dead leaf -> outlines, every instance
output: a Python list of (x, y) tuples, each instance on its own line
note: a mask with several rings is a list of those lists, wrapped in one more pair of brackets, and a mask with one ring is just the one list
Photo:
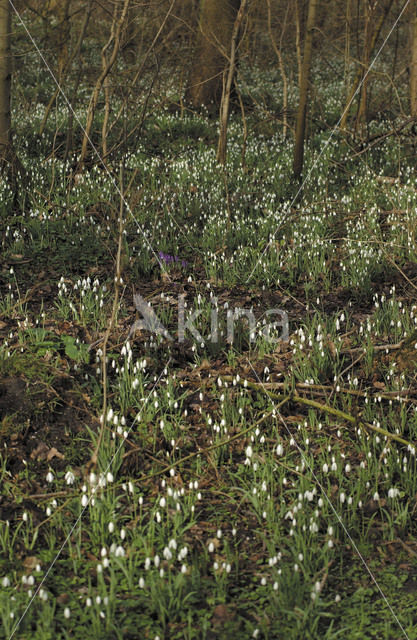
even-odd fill
[(385, 383), (378, 381), (374, 381), (373, 384), (374, 387), (381, 390), (385, 390)]
[(62, 460), (63, 459), (65, 459), (65, 456), (54, 447), (52, 447), (49, 451), (47, 455), (47, 461), (49, 461), (53, 458), (56, 457)]
[(38, 461), (45, 460), (47, 457), (49, 450), (48, 446), (44, 443), (40, 442), (36, 448), (31, 452), (30, 457), (31, 459), (35, 459)]
[(332, 356), (335, 357), (337, 356), (337, 350), (333, 341), (329, 339), (328, 342), (329, 349), (331, 353)]
[(31, 452), (30, 457), (32, 459), (36, 459), (37, 461), (41, 461), (45, 460), (49, 461), (55, 457), (61, 459), (65, 459), (65, 456), (54, 447), (50, 448), (43, 442), (40, 442), (36, 448)]
[(228, 622), (234, 619), (236, 613), (230, 609), (227, 605), (223, 604), (219, 604), (214, 608), (212, 620), (212, 624), (214, 628), (222, 627)]
[(40, 559), (35, 556), (27, 556), (23, 561), (23, 565), (25, 569), (29, 572), (33, 571), (38, 564), (41, 564)]
[(63, 593), (58, 596), (57, 596), (56, 600), (58, 604), (67, 604), (69, 601), (69, 596), (67, 593)]

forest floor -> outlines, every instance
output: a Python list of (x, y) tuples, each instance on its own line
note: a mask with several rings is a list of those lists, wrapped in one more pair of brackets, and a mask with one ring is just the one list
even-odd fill
[[(74, 181), (59, 154), (60, 138), (53, 126), (38, 140), (33, 113), (19, 119), (19, 133), (27, 141), (19, 151), (28, 174), (16, 200), (4, 182), (0, 195), (2, 242), (0, 281), (0, 475), (0, 609), (3, 638), (147, 638), (393, 639), (417, 637), (415, 598), (417, 591), (417, 475), (415, 452), (417, 440), (417, 277), (415, 156), (412, 136), (383, 136), (393, 123), (374, 120), (370, 148), (340, 139), (327, 142), (329, 130), (312, 135), (307, 152), (304, 191), (295, 201), (298, 186), (291, 181), (291, 146), (270, 120), (250, 131), (242, 167), (242, 132), (237, 115), (231, 120), (227, 172), (215, 163), (216, 122), (203, 115), (183, 116), (162, 110), (148, 117), (140, 146), (125, 155), (126, 190), (115, 167), (92, 167)], [(146, 300), (170, 337), (151, 329), (145, 312), (141, 327), (130, 330), (141, 316), (134, 293)], [(123, 235), (118, 234), (119, 186), (125, 198)], [(196, 330), (179, 331), (182, 312)], [(278, 318), (278, 324), (266, 335), (265, 326)], [(115, 267), (119, 239), (121, 268)]]

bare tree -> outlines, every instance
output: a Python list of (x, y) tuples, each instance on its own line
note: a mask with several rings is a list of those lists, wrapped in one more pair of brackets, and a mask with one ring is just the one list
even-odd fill
[[(104, 84), (116, 61), (120, 48), (122, 29), (128, 14), (130, 0), (124, 0), (121, 10), (120, 15), (117, 15), (117, 8), (116, 4), (109, 37), (102, 49), (102, 70), (100, 75), (97, 80), (90, 99), (87, 114), (87, 119), (83, 138), (81, 151), (78, 168), (81, 169), (85, 163), (90, 136), (99, 97)], [(107, 54), (111, 47), (110, 55)]]
[(233, 80), (235, 73), (239, 31), (247, 8), (248, 0), (241, 0), (241, 4), (236, 18), (232, 34), (230, 54), (229, 59), (229, 63), (225, 70), (223, 82), (223, 89), (220, 110), (220, 132), (217, 153), (217, 159), (220, 164), (225, 165), (226, 161), (227, 143), (227, 130), (230, 108), (230, 99)]
[(305, 126), (306, 122), (308, 88), (312, 55), (313, 39), (313, 34), (318, 4), (318, 0), (309, 0), (307, 21), (304, 42), (303, 58), (302, 65), (299, 103), (296, 124), (296, 132), (294, 153), (293, 172), (295, 178), (300, 178), (302, 172), (304, 155)]
[[(285, 69), (284, 62), (281, 50), (281, 43), (279, 47), (274, 38), (271, 21), (271, 0), (267, 0), (268, 28), (271, 44), (277, 57), (283, 84), (283, 137), (285, 138), (287, 133), (288, 123), (288, 81)], [(281, 40), (284, 32), (287, 13), (286, 11), (284, 24), (281, 35)]]
[(11, 13), (9, 0), (0, 0), (0, 159), (4, 161), (9, 157), (11, 138), (11, 116), (10, 103), (11, 81)]
[(410, 112), (413, 117), (417, 119), (417, 0), (413, 1), (411, 20), (411, 51), (410, 74)]
[(199, 23), (193, 66), (190, 75), (189, 84), (186, 94), (187, 101), (197, 108), (203, 105), (220, 104), (223, 91), (223, 72), (230, 54), (231, 46), (231, 40), (236, 17), (240, 6), (240, 0), (201, 0)]
[(369, 65), (371, 56), (375, 48), (377, 41), (386, 18), (388, 15), (394, 0), (389, 0), (383, 8), (380, 16), (377, 20), (375, 13), (379, 0), (375, 0), (370, 7), (365, 0), (364, 44), (361, 63), (355, 76), (349, 93), (340, 123), (340, 128), (345, 130), (351, 105), (360, 85), (361, 87), (358, 111), (356, 121), (356, 126), (358, 126), (365, 116), (366, 98)]

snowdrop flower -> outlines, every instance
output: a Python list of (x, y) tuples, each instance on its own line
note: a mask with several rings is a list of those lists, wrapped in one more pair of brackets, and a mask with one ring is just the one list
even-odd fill
[(399, 497), (400, 493), (399, 489), (394, 487), (391, 487), (388, 492), (388, 497), (393, 499)]
[(75, 475), (74, 474), (71, 470), (68, 470), (65, 475), (65, 480), (67, 485), (71, 485), (74, 484), (75, 479)]

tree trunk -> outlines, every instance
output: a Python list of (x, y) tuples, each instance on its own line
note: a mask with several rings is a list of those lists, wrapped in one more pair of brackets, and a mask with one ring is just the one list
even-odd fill
[(412, 117), (417, 118), (417, 0), (415, 0), (412, 7), (411, 26), (411, 52), (410, 75), (410, 112)]
[(196, 108), (213, 105), (217, 108), (221, 102), (223, 83), (223, 74), (230, 53), (233, 28), (241, 0), (201, 0), (200, 15), (193, 67), (191, 71), (188, 88), (186, 92), (186, 100)]
[[(340, 129), (342, 130), (346, 129), (347, 122), (350, 108), (360, 85), (365, 75), (368, 74), (369, 68), (366, 64), (361, 64), (356, 74), (352, 84), (340, 122)], [(368, 60), (369, 60), (374, 50), (383, 25), (394, 1), (395, 0), (389, 0), (378, 20), (373, 21), (372, 28), (372, 33), (369, 34), (369, 44), (367, 50)]]
[(79, 160), (78, 162), (77, 173), (82, 171), (87, 155), (88, 146), (91, 141), (90, 136), (100, 93), (106, 78), (111, 71), (116, 61), (120, 48), (120, 42), (121, 32), (126, 19), (130, 3), (130, 0), (124, 0), (120, 15), (115, 26), (112, 22), (111, 32), (108, 40), (102, 48), (102, 57), (112, 45), (112, 51), (100, 75), (95, 84), (89, 104), (87, 112), (87, 117)]
[(231, 38), (231, 46), (228, 63), (228, 68), (225, 69), (225, 76), (223, 82), (223, 89), (220, 110), (220, 130), (217, 153), (217, 161), (224, 166), (226, 162), (227, 144), (227, 130), (230, 108), (230, 100), (232, 85), (235, 73), (236, 60), (238, 44), (238, 38), (241, 25), (246, 11), (248, 0), (241, 0), (240, 7), (235, 22)]
[(312, 55), (313, 33), (318, 4), (318, 0), (309, 0), (307, 21), (305, 35), (300, 90), (299, 104), (297, 115), (295, 144), (294, 153), (293, 172), (295, 178), (300, 178), (303, 168), (304, 150), (305, 128), (309, 79)]
[(364, 41), (362, 59), (363, 74), (362, 79), (362, 83), (360, 89), (359, 102), (355, 125), (355, 132), (362, 133), (363, 128), (366, 124), (367, 120), (367, 87), (369, 75), (367, 73), (370, 63), (370, 28), (372, 17), (372, 9), (375, 7), (370, 7), (368, 0), (363, 0), (364, 10)]
[[(272, 46), (277, 57), (283, 85), (283, 138), (285, 139), (288, 127), (288, 82), (281, 50), (281, 46), (276, 43), (272, 30), (271, 17), (271, 0), (267, 0), (267, 12), (268, 30)], [(285, 23), (284, 21), (283, 32), (285, 27)], [(281, 41), (282, 39), (283, 31), (281, 34)]]
[(9, 156), (11, 137), (11, 119), (10, 104), (11, 82), (11, 52), (10, 48), (11, 44), (11, 14), (9, 0), (0, 0), (0, 158), (5, 159)]

